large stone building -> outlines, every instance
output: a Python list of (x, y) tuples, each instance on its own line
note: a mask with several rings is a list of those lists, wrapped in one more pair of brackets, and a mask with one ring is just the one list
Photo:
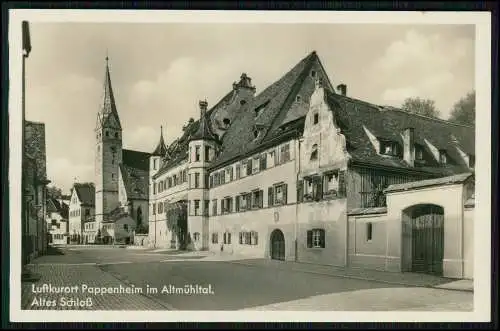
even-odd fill
[(360, 265), (391, 271), (420, 271), (454, 277), (472, 277), (471, 231), (475, 149), (475, 128), (408, 113), (395, 108), (376, 105), (347, 96), (347, 85), (332, 84), (316, 52), (312, 52), (282, 77), (258, 94), (249, 77), (244, 73), (227, 94), (210, 108), (205, 100), (200, 102), (200, 120), (189, 122), (180, 137), (159, 153), (153, 153), (150, 160), (149, 244), (158, 247), (204, 250), (339, 266)]
[[(92, 231), (96, 231), (96, 235), (88, 238), (89, 243), (94, 243), (96, 239), (109, 243), (114, 242), (115, 238), (114, 234), (123, 232), (127, 228), (126, 232), (132, 233), (138, 225), (148, 225), (149, 171), (149, 163), (150, 153), (146, 153), (132, 150), (124, 149), (122, 143), (122, 129), (111, 83), (108, 59), (106, 59), (103, 102), (102, 107), (98, 113), (95, 134), (95, 218), (87, 227), (92, 227)], [(121, 221), (125, 214), (135, 221), (134, 225)], [(122, 229), (114, 229), (118, 224)]]

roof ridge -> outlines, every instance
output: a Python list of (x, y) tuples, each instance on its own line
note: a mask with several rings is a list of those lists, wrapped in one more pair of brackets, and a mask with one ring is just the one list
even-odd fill
[[(474, 128), (474, 126), (467, 125), (450, 121), (444, 119), (432, 117), (420, 114), (411, 113), (403, 110), (398, 107), (390, 106), (391, 108), (386, 110), (388, 113), (389, 111), (400, 112), (409, 115), (426, 119), (432, 120), (438, 122), (444, 122), (442, 123), (458, 126), (469, 128)], [(325, 89), (328, 93), (329, 96), (336, 97), (340, 97), (346, 99), (350, 102), (354, 102), (353, 101), (367, 105), (379, 111), (380, 107), (388, 107), (386, 106), (378, 105), (370, 102), (359, 99), (344, 95), (333, 93), (329, 90)]]

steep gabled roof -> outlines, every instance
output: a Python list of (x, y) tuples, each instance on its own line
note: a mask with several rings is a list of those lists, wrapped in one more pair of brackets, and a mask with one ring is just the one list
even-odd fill
[(151, 154), (144, 152), (137, 151), (126, 149), (122, 149), (122, 163), (128, 167), (146, 171), (149, 171), (149, 159)]
[[(288, 111), (305, 78), (316, 61), (320, 62), (316, 52), (311, 52), (290, 70), (278, 80), (259, 93), (252, 101), (244, 105), (228, 130), (223, 139), (223, 146), (222, 151), (216, 161), (212, 164), (211, 168), (214, 168), (230, 160), (246, 153), (258, 147), (262, 144), (275, 139), (277, 135), (281, 134), (278, 129), (280, 125), (280, 121)], [(254, 135), (255, 127), (259, 127), (261, 132), (256, 140)], [(257, 118), (256, 118), (254, 109), (263, 109)]]
[[(423, 171), (432, 173), (436, 175), (443, 176), (469, 171), (468, 165), (464, 163), (456, 148), (458, 145), (464, 152), (474, 155), (474, 143), (475, 135), (474, 128), (434, 118), (413, 114), (394, 108), (383, 108), (379, 106), (338, 94), (332, 93), (325, 88), (325, 96), (346, 139), (348, 146), (348, 151), (354, 161), (362, 163)], [(424, 165), (416, 167), (409, 166), (403, 159), (399, 158), (382, 156), (377, 153), (365, 131), (364, 126), (379, 139), (403, 143), (401, 133), (408, 127), (414, 128), (415, 143), (427, 148), (426, 140), (430, 141), (436, 148), (445, 150), (453, 162), (442, 165), (431, 159)], [(456, 141), (452, 141), (453, 136)]]
[(127, 199), (135, 199), (146, 200), (148, 199), (149, 181), (149, 171), (142, 169), (134, 168), (122, 163), (120, 166), (120, 170), (125, 188), (127, 193)]
[(47, 201), (47, 211), (49, 212), (53, 212), (58, 213), (60, 214), (62, 218), (67, 219), (68, 217), (69, 206), (63, 202), (61, 202), (57, 199), (53, 198), (48, 198)]
[(76, 193), (82, 205), (93, 206), (95, 205), (95, 187), (93, 183), (75, 183), (73, 187), (76, 191)]
[(111, 82), (109, 67), (108, 59), (106, 56), (106, 64), (104, 84), (104, 88), (103, 103), (101, 111), (98, 114), (98, 125), (105, 126), (108, 122), (112, 120), (116, 122), (117, 129), (121, 129), (121, 125), (118, 114), (115, 100)]

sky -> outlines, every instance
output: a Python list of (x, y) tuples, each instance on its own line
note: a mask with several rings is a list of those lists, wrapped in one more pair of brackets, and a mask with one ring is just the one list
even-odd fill
[(116, 23), (45, 23), (32, 22), (30, 26), (32, 50), (26, 64), (26, 119), (45, 123), (48, 177), (54, 185), (68, 192), (74, 182), (94, 181), (94, 155), (96, 118), (102, 102), (106, 55), (108, 55), (112, 82), (116, 103), (123, 129), (123, 148), (152, 152), (159, 139), (161, 125), (167, 145), (180, 135), (182, 127), (190, 117), (197, 118), (199, 114), (198, 101), (206, 98), (210, 107), (227, 93), (243, 72), (248, 74), (259, 92), (279, 78), (314, 49), (317, 53), (334, 85), (346, 83), (348, 96), (378, 104), (400, 106), (406, 97), (420, 97), (434, 100), (442, 118), (448, 118), (452, 105), (474, 88), (474, 67), (475, 32), (473, 25), (272, 24)]

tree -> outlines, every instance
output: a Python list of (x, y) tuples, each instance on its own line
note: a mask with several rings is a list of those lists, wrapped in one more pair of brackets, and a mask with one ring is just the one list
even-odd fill
[(426, 116), (433, 117), (439, 117), (439, 112), (436, 108), (434, 100), (427, 99), (423, 99), (419, 97), (413, 98), (406, 98), (402, 106), (402, 109), (407, 112)]
[(61, 189), (54, 186), (49, 186), (51, 187), (47, 187), (47, 196), (50, 198), (58, 199), (62, 198), (62, 191)]
[(453, 107), (451, 113), (449, 120), (453, 122), (458, 123), (469, 125), (475, 125), (475, 91), (473, 90), (456, 102)]

